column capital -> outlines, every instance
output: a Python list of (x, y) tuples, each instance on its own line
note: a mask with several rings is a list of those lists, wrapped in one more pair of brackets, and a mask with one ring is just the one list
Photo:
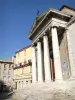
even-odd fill
[(46, 32), (44, 32), (43, 36), (46, 36)]
[(66, 27), (65, 30), (66, 31), (70, 30)]
[(40, 38), (36, 41), (39, 42), (40, 42)]
[(54, 28), (58, 29), (60, 27), (58, 25), (54, 25), (50, 28)]
[(38, 43), (32, 43), (31, 47), (36, 47), (36, 44)]
[(59, 26), (57, 25), (52, 25), (49, 29), (51, 33), (51, 30), (55, 28), (58, 30)]
[(58, 30), (59, 26), (60, 25), (52, 25), (50, 28), (50, 29), (55, 28), (57, 28)]
[(42, 37), (41, 37), (37, 39), (37, 42), (41, 42)]

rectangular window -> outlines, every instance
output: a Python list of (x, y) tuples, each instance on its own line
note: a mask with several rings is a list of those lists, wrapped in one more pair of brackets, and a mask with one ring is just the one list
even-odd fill
[(18, 69), (15, 69), (14, 71), (14, 75), (18, 75)]
[(3, 77), (4, 82), (6, 82), (6, 76)]
[(11, 69), (9, 69), (8, 72), (9, 76), (11, 73)]
[(26, 84), (28, 84), (28, 81), (26, 81)]
[(9, 64), (9, 69), (11, 69), (11, 64)]
[(7, 71), (5, 70), (4, 69), (3, 74), (6, 74)]
[(6, 64), (4, 64), (4, 70), (6, 70)]
[(11, 83), (12, 79), (9, 75), (8, 80), (9, 83), (10, 81)]

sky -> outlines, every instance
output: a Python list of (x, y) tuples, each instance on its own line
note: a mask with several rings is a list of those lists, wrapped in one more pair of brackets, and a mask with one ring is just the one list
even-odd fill
[(28, 39), (28, 35), (32, 25), (37, 15), (37, 11), (39, 10), (39, 14), (40, 14), (46, 10), (50, 8), (53, 8), (58, 9), (63, 5), (67, 5), (71, 7), (75, 8), (75, 0), (0, 0), (0, 59), (9, 59), (13, 56), (14, 56), (16, 51), (20, 49), (25, 47), (26, 46), (31, 44), (31, 41)]

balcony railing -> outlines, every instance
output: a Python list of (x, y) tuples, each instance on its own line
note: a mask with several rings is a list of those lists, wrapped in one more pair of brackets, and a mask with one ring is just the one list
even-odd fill
[(21, 63), (15, 64), (14, 64), (13, 68), (25, 67), (23, 66), (27, 65), (30, 65), (31, 67), (32, 63), (31, 59), (27, 60), (29, 61), (25, 61)]

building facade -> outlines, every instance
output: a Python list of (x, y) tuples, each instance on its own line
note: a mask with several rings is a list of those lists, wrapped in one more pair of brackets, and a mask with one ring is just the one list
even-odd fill
[(1, 80), (7, 85), (14, 85), (12, 84), (13, 82), (13, 62), (9, 60), (0, 60), (0, 80)]
[(32, 51), (31, 46), (28, 46), (24, 48), (17, 51), (16, 54), (16, 55), (13, 59), (14, 65), (13, 70), (14, 68), (14, 87), (17, 89), (22, 89), (26, 87), (26, 85), (32, 83), (32, 68), (30, 67), (32, 67), (31, 63), (32, 65), (31, 60), (32, 55), (31, 52), (32, 52), (31, 49)]
[(33, 24), (29, 34), (29, 39), (32, 40), (32, 82), (35, 83), (37, 82), (58, 81), (62, 80), (61, 81), (70, 79), (74, 79), (75, 77), (75, 42), (74, 44), (75, 38), (75, 9), (69, 7), (65, 5), (61, 7), (60, 10), (53, 9), (49, 9), (42, 14), (38, 16), (37, 17)]

